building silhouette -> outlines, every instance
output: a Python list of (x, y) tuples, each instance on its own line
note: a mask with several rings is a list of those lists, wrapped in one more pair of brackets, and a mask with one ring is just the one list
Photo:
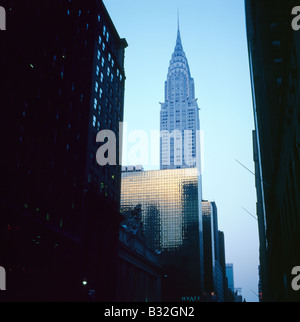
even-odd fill
[(221, 264), (225, 264), (225, 246), (223, 241), (221, 239), (221, 249), (220, 246), (218, 224), (217, 207), (215, 202), (203, 201), (202, 202), (203, 237), (204, 251), (204, 261), (205, 289), (208, 301), (215, 301), (224, 302), (224, 274), (227, 274)]
[(226, 264), (225, 245), (225, 239), (224, 232), (220, 231), (218, 231), (219, 245), (219, 263), (222, 270), (223, 278), (223, 294), (224, 302), (230, 302), (231, 300), (231, 293), (228, 288), (228, 281), (226, 273)]
[(299, 251), (300, 207), (300, 146), (299, 99), (300, 95), (299, 82), (299, 66), (300, 62), (299, 33), (293, 29), (293, 21), (296, 16), (292, 14), (292, 9), (300, 4), (295, 1), (267, 1), (245, 0), (250, 70), (253, 98), (255, 129), (253, 135), (255, 170), (257, 194), (257, 209), (260, 244), (260, 297), (262, 301), (279, 301), (300, 300), (299, 294), (291, 288), (292, 269), (300, 263)]
[(215, 289), (215, 247), (214, 238), (215, 240), (213, 225), (213, 212), (212, 207), (210, 202), (206, 201), (202, 201), (202, 208), (203, 230), (204, 256), (205, 278), (205, 290), (209, 296), (214, 293)]
[(127, 46), (126, 40), (121, 39), (102, 1), (90, 0), (79, 3), (72, 1), (42, 1), (30, 0), (25, 2), (10, 0), (7, 5), (7, 21), (10, 35), (4, 38), (1, 53), (2, 75), (5, 79), (1, 92), (1, 106), (5, 106), (5, 117), (9, 126), (9, 132), (4, 143), (9, 157), (2, 159), (0, 200), (1, 208), (0, 228), (1, 232), (0, 253), (0, 262), (7, 270), (7, 299), (34, 300), (87, 300), (91, 298), (101, 301), (115, 300), (119, 235), (119, 225), (122, 218), (119, 213), (121, 172), (120, 166), (100, 167), (96, 162), (96, 152), (100, 145), (96, 141), (96, 134), (105, 128), (116, 132), (118, 141), (118, 123), (123, 120), (124, 88), (124, 51)]
[(233, 264), (229, 263), (227, 264), (226, 265), (226, 274), (228, 281), (228, 287), (233, 293), (235, 292), (234, 281), (234, 277)]

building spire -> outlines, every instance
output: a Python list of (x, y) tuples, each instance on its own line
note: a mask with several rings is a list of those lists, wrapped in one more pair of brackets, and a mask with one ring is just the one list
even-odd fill
[(172, 58), (170, 62), (170, 70), (174, 70), (179, 68), (178, 66), (180, 62), (181, 69), (185, 69), (188, 74), (190, 74), (188, 63), (183, 47), (182, 41), (181, 38), (180, 25), (180, 21), (179, 8), (178, 10), (177, 21), (178, 27), (177, 34), (176, 45), (174, 51), (172, 55)]
[(181, 34), (180, 33), (180, 22), (179, 9), (178, 7), (177, 21), (178, 25), (177, 36), (176, 46), (176, 50), (182, 50)]
[(179, 8), (178, 9), (178, 18), (177, 16), (178, 20), (177, 18), (178, 22), (178, 31), (180, 34), (180, 21)]

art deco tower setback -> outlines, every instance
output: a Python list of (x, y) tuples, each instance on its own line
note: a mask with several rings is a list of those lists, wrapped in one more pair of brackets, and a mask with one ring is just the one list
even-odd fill
[(191, 76), (189, 65), (183, 47), (178, 23), (177, 39), (175, 49), (170, 62), (167, 79), (165, 83), (165, 102), (161, 103), (160, 122), (160, 129), (162, 132), (160, 146), (160, 169), (170, 169), (196, 167), (200, 165), (200, 152), (199, 133), (200, 127), (199, 114), (199, 110), (195, 93), (194, 79)]

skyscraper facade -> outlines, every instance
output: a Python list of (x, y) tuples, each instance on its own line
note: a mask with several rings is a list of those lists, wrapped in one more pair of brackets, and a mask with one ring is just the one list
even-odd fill
[(160, 144), (160, 169), (171, 169), (193, 167), (200, 166), (200, 129), (199, 110), (195, 93), (195, 89), (194, 80), (191, 75), (187, 58), (183, 48), (179, 26), (179, 24), (175, 49), (170, 62), (167, 78), (165, 85), (165, 102), (161, 103), (160, 120), (161, 139)]
[(194, 296), (202, 298), (203, 294), (203, 239), (201, 201), (201, 189), (199, 185), (199, 176), (196, 168), (180, 169), (149, 171), (127, 171), (122, 173), (121, 204), (121, 212), (127, 212), (137, 206), (141, 209), (144, 232), (147, 245), (161, 255), (164, 274), (163, 285), (163, 300), (170, 301), (180, 301), (184, 298)]
[(8, 283), (12, 296), (28, 299), (66, 300), (79, 299), (91, 289), (98, 300), (114, 300), (117, 252), (120, 216), (119, 212), (121, 171), (119, 166), (99, 166), (96, 161), (96, 152), (99, 146), (96, 142), (96, 135), (100, 130), (108, 129), (118, 133), (119, 122), (123, 120), (124, 84), (124, 55), (127, 44), (119, 35), (102, 1), (90, 0), (79, 3), (74, 1), (41, 1), (33, 0), (25, 1), (7, 1), (7, 18), (10, 32), (3, 43), (0, 62), (10, 67), (1, 69), (6, 81), (1, 90), (1, 106), (6, 106), (5, 118), (9, 124), (10, 132), (5, 141), (9, 157), (2, 159), (0, 201), (1, 209), (0, 228), (1, 232), (0, 255), (1, 264), (8, 270)]

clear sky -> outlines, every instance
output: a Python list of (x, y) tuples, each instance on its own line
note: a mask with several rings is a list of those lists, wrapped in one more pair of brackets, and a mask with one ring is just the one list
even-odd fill
[[(129, 132), (136, 130), (145, 130), (150, 136), (151, 130), (159, 130), (160, 122), (160, 102), (164, 102), (164, 83), (167, 78), (168, 66), (175, 47), (177, 32), (177, 12), (180, 11), (180, 27), (183, 46), (188, 59), (192, 76), (195, 81), (195, 89), (200, 111), (201, 130), (203, 130), (203, 199), (215, 201), (218, 207), (219, 229), (225, 233), (226, 261), (234, 264), (234, 277), (235, 287), (242, 288), (242, 294), (249, 302), (257, 301), (258, 283), (259, 247), (257, 221), (246, 212), (243, 208), (255, 216), (256, 207), (255, 177), (238, 163), (236, 159), (249, 169), (254, 172), (252, 141), (252, 131), (254, 127), (245, 22), (244, 0), (103, 0), (121, 37), (126, 39), (130, 47), (126, 48), (125, 65), (126, 78), (125, 101), (125, 120)], [(144, 165), (145, 170), (159, 169), (159, 145), (157, 145), (155, 160), (152, 164), (149, 150), (149, 163)]]

